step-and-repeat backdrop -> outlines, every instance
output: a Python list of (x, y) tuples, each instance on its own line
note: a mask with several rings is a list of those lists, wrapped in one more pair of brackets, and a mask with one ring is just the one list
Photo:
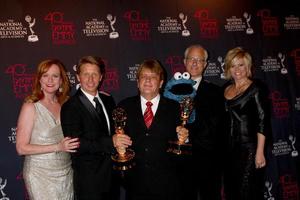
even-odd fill
[(279, 199), (288, 200), (299, 200), (300, 102), (300, 7), (293, 1), (230, 0), (224, 1), (211, 0), (207, 1), (193, 0), (134, 0), (67, 0), (63, 1), (53, 0), (40, 1), (36, 0), (0, 0), (0, 7), (0, 104), (0, 199), (11, 200), (28, 199), (22, 178), (22, 166), (23, 158), (17, 155), (15, 147), (17, 117), (24, 97), (31, 92), (33, 75), (37, 65), (41, 60), (48, 58), (57, 58), (63, 61), (68, 69), (68, 75), (74, 92), (78, 83), (75, 77), (76, 63), (80, 57), (87, 55), (100, 55), (107, 65), (107, 74), (102, 89), (112, 94), (117, 102), (121, 99), (136, 93), (136, 71), (140, 63), (147, 58), (155, 58), (161, 61), (168, 73), (168, 79), (177, 71), (183, 71), (183, 53), (186, 47), (192, 44), (200, 44), (207, 48), (210, 54), (208, 66), (205, 73), (205, 78), (219, 85), (225, 82), (223, 75), (225, 53), (232, 48), (240, 45), (250, 52), (253, 57), (256, 69), (255, 77), (267, 83), (270, 91), (269, 97), (272, 103), (272, 113), (273, 143), (268, 165), (268, 173), (265, 184), (265, 197), (269, 200)]

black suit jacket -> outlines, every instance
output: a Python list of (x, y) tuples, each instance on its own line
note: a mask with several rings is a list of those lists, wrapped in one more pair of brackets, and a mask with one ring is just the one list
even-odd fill
[[(80, 141), (80, 146), (76, 153), (71, 153), (72, 165), (74, 172), (74, 184), (75, 194), (78, 199), (98, 199), (99, 195), (104, 192), (108, 192), (111, 188), (111, 160), (110, 156), (114, 149), (111, 136), (105, 126), (101, 126), (106, 122), (101, 121), (101, 120), (92, 104), (79, 88), (75, 95), (70, 98), (62, 107), (61, 114), (61, 122), (64, 136), (79, 137)], [(115, 105), (113, 98), (99, 93), (100, 98), (103, 102), (109, 117), (111, 113)], [(110, 118), (111, 128), (114, 129)], [(114, 130), (111, 131), (113, 134)]]
[(194, 99), (194, 106), (196, 114), (195, 121), (191, 124), (188, 125), (191, 133), (191, 138), (193, 145), (193, 154), (197, 154), (199, 152), (218, 152), (223, 138), (224, 138), (222, 131), (224, 131), (223, 120), (225, 111), (224, 106), (223, 96), (221, 88), (205, 80), (202, 80), (199, 85), (196, 95)]
[(180, 112), (179, 104), (173, 100), (167, 99), (162, 96), (160, 98), (159, 104), (153, 121), (148, 130), (144, 122), (141, 106), (140, 96), (133, 96), (135, 97), (130, 97), (120, 102), (119, 106), (125, 109), (127, 113), (127, 120), (125, 129), (125, 133), (129, 135), (133, 142), (131, 147), (136, 153), (135, 159), (136, 165), (127, 175), (127, 189), (129, 199), (158, 200), (177, 199), (178, 197), (177, 193), (179, 190), (173, 162), (171, 159), (170, 154), (166, 152), (168, 147), (168, 141), (177, 139), (176, 127), (180, 122)]
[(194, 106), (196, 114), (195, 121), (191, 124), (188, 125), (190, 131), (193, 148), (193, 153), (192, 162), (186, 162), (185, 172), (188, 165), (192, 170), (188, 171), (185, 175), (186, 182), (193, 182), (193, 187), (195, 187), (195, 197), (190, 199), (197, 199), (197, 196), (204, 200), (217, 200), (221, 199), (221, 180), (222, 160), (224, 149), (221, 149), (225, 146), (224, 133), (224, 125), (223, 121), (224, 115), (224, 102), (221, 88), (207, 81), (202, 80), (197, 90), (197, 93), (194, 99)]

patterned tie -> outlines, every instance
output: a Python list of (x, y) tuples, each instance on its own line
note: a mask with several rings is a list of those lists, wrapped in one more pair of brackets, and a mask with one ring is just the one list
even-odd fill
[(102, 106), (99, 101), (97, 97), (94, 97), (93, 101), (96, 103), (96, 108), (95, 108), (98, 114), (101, 119), (102, 123), (103, 121), (103, 126), (107, 129), (108, 129), (107, 122)]
[(146, 104), (147, 107), (144, 113), (144, 120), (147, 127), (148, 128), (149, 128), (153, 120), (153, 113), (151, 107), (153, 105), (149, 100)]

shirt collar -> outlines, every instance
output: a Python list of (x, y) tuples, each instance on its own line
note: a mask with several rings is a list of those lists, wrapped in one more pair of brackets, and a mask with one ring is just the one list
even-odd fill
[(94, 97), (97, 97), (100, 101), (100, 98), (98, 92), (98, 90), (95, 96), (92, 95), (86, 92), (81, 88), (80, 87), (81, 90), (89, 100), (91, 102), (95, 102), (93, 101)]
[[(152, 103), (153, 104), (157, 104), (159, 102), (160, 98), (160, 94), (158, 94), (158, 95), (149, 101)], [(146, 100), (143, 96), (139, 96), (141, 97), (141, 100), (142, 104), (146, 104), (146, 102), (147, 102), (150, 100)]]
[(196, 78), (192, 80), (196, 81), (196, 83), (193, 87), (197, 90), (199, 86), (202, 79), (202, 76), (198, 76), (200, 77), (196, 77)]

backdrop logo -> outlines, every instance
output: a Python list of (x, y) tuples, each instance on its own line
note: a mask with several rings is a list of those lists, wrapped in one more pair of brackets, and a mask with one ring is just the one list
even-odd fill
[(173, 55), (175, 56), (173, 56), (171, 55), (166, 58), (165, 63), (170, 67), (172, 75), (176, 73), (177, 72), (181, 72), (181, 73), (185, 72), (185, 67), (183, 63), (183, 58), (180, 56)]
[(83, 33), (87, 36), (89, 37), (92, 36), (104, 36), (108, 34), (109, 30), (108, 24), (107, 26), (104, 21), (99, 21), (95, 18), (90, 21), (86, 21), (85, 24), (85, 29), (83, 29)]
[[(76, 79), (77, 81), (76, 76), (77, 75), (73, 75), (69, 72), (67, 72), (67, 75), (69, 79), (70, 83), (72, 87), (75, 85), (76, 90), (80, 87), (80, 83), (77, 83), (76, 85)], [(77, 70), (77, 65), (76, 64), (72, 66), (74, 67), (72, 68), (75, 73), (78, 73), (76, 72)]]
[(264, 196), (266, 200), (275, 200), (275, 199), (272, 194), (271, 192), (272, 190), (272, 186), (273, 186), (272, 182), (267, 181), (266, 180), (265, 185), (267, 192), (265, 192)]
[(274, 91), (270, 93), (270, 98), (272, 102), (273, 111), (275, 118), (279, 118), (279, 119), (288, 117), (289, 111), (289, 104), (287, 99), (281, 97), (281, 93), (278, 91)]
[(118, 69), (115, 67), (113, 67), (109, 66), (107, 61), (105, 59), (104, 61), (106, 68), (105, 77), (103, 82), (101, 86), (101, 90), (102, 90), (106, 91), (110, 93), (111, 91), (118, 90), (119, 88), (119, 78)]
[(114, 17), (110, 14), (107, 15), (107, 19), (110, 23), (110, 26), (112, 31), (110, 32), (109, 37), (111, 39), (115, 39), (119, 37), (119, 34), (116, 30), (114, 26), (114, 25), (116, 22), (116, 16), (114, 16)]
[(2, 197), (0, 199), (3, 200), (9, 200), (9, 197), (7, 197), (4, 191), (5, 186), (6, 188), (7, 183), (7, 179), (2, 179), (4, 178), (0, 177), (0, 193)]
[(262, 71), (265, 72), (272, 72), (281, 71), (279, 70), (283, 67), (281, 67), (281, 63), (278, 62), (277, 58), (273, 58), (270, 56), (266, 57), (268, 58), (263, 58), (262, 62), (262, 66), (260, 66)]
[(257, 12), (257, 16), (261, 16), (262, 28), (265, 37), (266, 36), (278, 36), (279, 34), (279, 25), (278, 18), (276, 17), (272, 17), (271, 15), (271, 11), (267, 9), (262, 9)]
[(157, 28), (160, 33), (179, 33), (180, 29), (181, 31), (181, 27), (180, 23), (178, 23), (177, 19), (172, 19), (171, 17), (167, 17), (164, 19), (160, 19), (160, 26), (158, 27)]
[(284, 200), (298, 200), (299, 198), (299, 191), (297, 181), (291, 175), (287, 174), (286, 175), (280, 176), (280, 180), (279, 181), (281, 185), (282, 191), (282, 195), (281, 199)]
[(278, 141), (273, 143), (272, 155), (273, 154), (275, 156), (279, 156), (286, 155), (291, 154), (289, 153), (293, 150), (291, 150), (291, 146), (289, 145), (287, 141), (279, 140)]
[(187, 15), (182, 14), (184, 13), (179, 13), (179, 17), (181, 21), (183, 28), (182, 32), (182, 36), (186, 37), (189, 36), (190, 36), (190, 32), (187, 28), (186, 24), (188, 17), (187, 19)]
[(13, 127), (12, 129), (11, 127), (11, 131), (9, 135), (8, 136), (9, 143), (10, 142), (14, 144), (16, 143), (16, 132), (17, 128), (15, 127)]
[(285, 17), (284, 29), (285, 28), (287, 30), (299, 30), (300, 28), (300, 22), (299, 17), (295, 17), (294, 15), (290, 15), (289, 17)]
[(33, 74), (27, 72), (27, 69), (25, 64), (14, 64), (16, 65), (9, 66), (6, 70), (5, 72), (12, 75), (12, 80), (13, 90), (16, 98), (23, 98), (27, 96), (31, 93), (32, 89), (33, 79)]
[(213, 76), (217, 76), (219, 77), (221, 73), (219, 66), (214, 62), (208, 62), (207, 66), (204, 73), (204, 76), (208, 77), (208, 76), (212, 77)]
[(150, 36), (150, 25), (148, 20), (146, 19), (141, 19), (139, 11), (127, 11), (126, 13), (125, 11), (124, 17), (129, 23), (130, 31), (130, 35), (132, 39), (133, 40), (144, 41), (149, 40)]
[(294, 61), (296, 70), (297, 76), (300, 76), (300, 49), (295, 49), (291, 52), (291, 56), (294, 57)]
[(137, 79), (136, 74), (137, 76), (137, 71), (140, 64), (135, 64), (134, 66), (130, 66), (128, 69), (129, 71), (126, 75), (127, 79), (130, 81), (136, 81)]
[[(71, 88), (72, 87), (76, 84), (76, 77), (73, 73), (72, 75), (71, 72), (67, 71), (66, 74), (69, 80)], [(75, 64), (75, 68), (76, 70), (76, 66)]]
[(245, 22), (243, 22), (242, 18), (238, 18), (235, 16), (230, 17), (232, 18), (227, 18), (226, 20), (226, 24), (224, 25), (226, 30), (230, 32), (237, 32), (244, 31), (246, 28)]
[(218, 56), (217, 60), (219, 64), (219, 67), (221, 71), (220, 76), (221, 79), (225, 79), (225, 70), (224, 66), (225, 68), (225, 63), (222, 57), (220, 56)]
[(285, 55), (280, 52), (278, 53), (278, 57), (280, 61), (281, 71), (280, 69), (281, 74), (287, 74), (288, 72), (288, 71), (284, 64), (285, 59)]
[(247, 27), (246, 32), (246, 34), (253, 34), (254, 32), (254, 31), (250, 24), (251, 19), (251, 15), (246, 12), (244, 12), (243, 16), (246, 20)]
[(60, 12), (51, 12), (47, 14), (44, 19), (45, 21), (49, 21), (51, 23), (52, 37), (53, 44), (58, 45), (71, 45), (75, 44), (75, 27), (73, 22), (65, 22), (64, 19), (64, 13)]
[(35, 33), (33, 29), (34, 26), (36, 21), (35, 22), (35, 18), (32, 19), (30, 15), (26, 15), (25, 17), (25, 21), (28, 23), (29, 29), (31, 33), (32, 34), (28, 35), (28, 42), (37, 42), (39, 40), (37, 35), (35, 35)]
[(7, 22), (0, 22), (0, 39), (11, 39), (24, 38), (26, 34), (27, 36), (27, 31), (26, 29), (21, 22), (15, 22), (14, 20), (10, 19), (8, 19)]
[(291, 155), (293, 157), (297, 157), (298, 156), (298, 152), (295, 147), (296, 140), (296, 136), (290, 135), (289, 134), (289, 139), (291, 143), (292, 150)]
[(243, 15), (246, 21), (246, 24), (243, 20), (243, 18), (234, 16), (230, 17), (232, 18), (227, 18), (226, 20), (226, 24), (224, 26), (227, 31), (232, 32), (238, 32), (245, 31), (247, 35), (248, 34), (253, 34), (254, 32), (250, 24), (251, 19), (251, 15), (246, 12), (244, 12)]
[(200, 37), (209, 39), (213, 39), (218, 38), (219, 34), (219, 32), (218, 21), (215, 19), (209, 19), (209, 11), (205, 9), (201, 10), (199, 10), (195, 12), (194, 17), (198, 19), (200, 28)]

